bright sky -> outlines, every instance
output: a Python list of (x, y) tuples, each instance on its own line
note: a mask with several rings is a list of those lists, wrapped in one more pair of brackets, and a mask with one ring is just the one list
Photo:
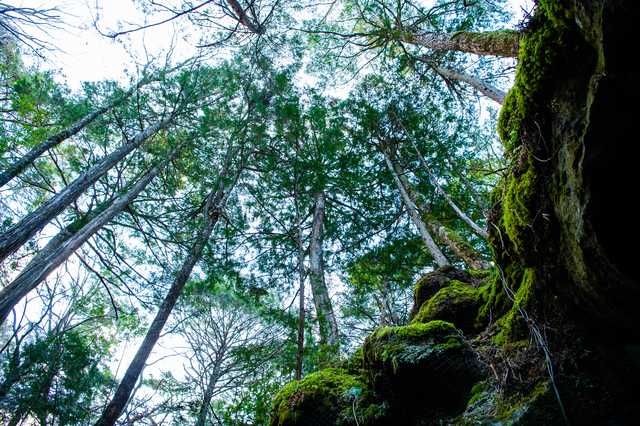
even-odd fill
[(120, 37), (116, 41), (101, 35), (98, 30), (106, 34), (118, 29), (120, 24), (139, 24), (145, 22), (145, 16), (137, 8), (133, 0), (0, 0), (0, 2), (19, 7), (29, 7), (37, 9), (57, 7), (63, 12), (62, 17), (68, 27), (63, 30), (48, 30), (44, 32), (32, 27), (33, 34), (57, 47), (58, 51), (46, 54), (49, 63), (42, 63), (33, 59), (41, 68), (51, 68), (61, 71), (63, 77), (72, 89), (79, 89), (81, 81), (94, 81), (109, 79), (128, 81), (127, 75), (135, 74), (137, 65), (144, 64), (148, 58), (153, 58), (160, 63), (164, 63), (168, 51), (173, 43), (179, 46), (172, 52), (172, 62), (181, 62), (196, 51), (174, 34), (175, 27), (170, 23), (154, 28)]
[[(145, 58), (156, 57), (159, 63), (164, 63), (166, 54), (171, 45), (175, 44), (172, 55), (173, 62), (180, 62), (194, 53), (195, 49), (175, 34), (176, 25), (180, 25), (181, 21), (176, 24), (168, 23), (158, 27), (120, 37), (115, 41), (100, 35), (94, 24), (104, 33), (119, 29), (119, 24), (140, 24), (145, 22), (145, 16), (136, 7), (134, 0), (0, 0), (1, 3), (19, 7), (29, 7), (37, 9), (58, 7), (64, 12), (63, 21), (70, 26), (63, 31), (50, 31), (44, 34), (36, 28), (30, 28), (34, 35), (48, 41), (59, 48), (58, 52), (48, 56), (51, 62), (40, 66), (60, 70), (69, 85), (73, 89), (79, 89), (81, 81), (96, 81), (104, 79), (117, 79), (126, 83), (129, 79), (126, 73), (135, 74), (136, 66), (134, 58), (141, 62), (146, 62)], [(521, 20), (523, 13), (519, 7), (531, 12), (533, 0), (511, 0), (515, 21)]]

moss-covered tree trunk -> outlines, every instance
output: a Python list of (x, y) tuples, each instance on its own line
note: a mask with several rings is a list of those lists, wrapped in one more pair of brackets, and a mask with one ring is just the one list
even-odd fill
[[(635, 157), (629, 150), (638, 150), (630, 142), (638, 137), (633, 121), (638, 112), (637, 97), (639, 90), (632, 57), (623, 47), (624, 40), (638, 38), (629, 17), (639, 8), (636, 2), (619, 0), (610, 2), (584, 0), (558, 2), (540, 1), (538, 10), (522, 43), (516, 83), (506, 99), (499, 123), (500, 134), (511, 162), (509, 171), (493, 195), (494, 206), (491, 219), (491, 242), (498, 263), (506, 272), (507, 283), (515, 290), (521, 289), (550, 311), (567, 313), (576, 306), (585, 311), (636, 333), (640, 333), (640, 289), (633, 274), (626, 273), (634, 260), (625, 241), (637, 241), (638, 233), (634, 218), (623, 202), (627, 195), (624, 186), (637, 180), (633, 173)], [(523, 285), (526, 270), (530, 270), (536, 278)]]

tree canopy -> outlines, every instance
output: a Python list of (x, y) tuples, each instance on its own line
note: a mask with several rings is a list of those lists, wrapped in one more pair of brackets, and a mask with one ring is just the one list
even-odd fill
[(57, 73), (22, 62), (35, 49), (66, 47), (29, 35), (33, 25), (63, 26), (56, 9), (0, 8), (0, 279), (0, 417), (7, 424), (267, 424), (272, 396), (286, 383), (332, 365), (351, 355), (362, 339), (378, 327), (408, 325), (413, 286), (424, 273), (448, 266), (480, 272), (494, 269), (488, 235), (492, 204), (490, 194), (507, 168), (497, 133), (497, 113), (513, 80), (522, 30), (508, 20), (507, 1), (433, 1), (348, 0), (331, 2), (230, 1), (135, 1), (146, 16), (145, 22), (122, 21), (119, 29), (102, 30), (102, 36), (117, 40), (140, 37), (151, 27), (173, 31), (172, 23), (182, 22), (198, 54), (180, 63), (139, 58), (140, 72), (128, 82), (86, 80), (80, 90), (70, 90)]

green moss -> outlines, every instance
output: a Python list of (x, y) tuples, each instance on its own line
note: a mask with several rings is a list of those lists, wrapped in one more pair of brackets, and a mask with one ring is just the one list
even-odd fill
[(473, 396), (472, 397), (469, 401), (468, 405), (472, 405), (482, 397), (483, 393), (483, 391), (486, 385), (486, 381), (481, 381), (483, 382), (479, 382), (472, 388), (471, 392)]
[(495, 272), (491, 270), (475, 271), (477, 270), (468, 270), (468, 271), (474, 278), (479, 279), (483, 281), (487, 284), (491, 283), (492, 282), (494, 278)]
[(534, 268), (526, 268), (523, 272), (519, 287), (512, 289), (515, 292), (513, 306), (506, 315), (499, 320), (501, 331), (495, 336), (494, 341), (497, 344), (503, 346), (507, 344), (527, 337), (528, 333), (528, 328), (523, 313), (529, 306), (533, 293), (533, 288), (536, 283), (536, 273)]
[(516, 249), (530, 248), (524, 246), (525, 235), (529, 232), (533, 219), (529, 209), (532, 204), (532, 200), (539, 195), (540, 191), (537, 185), (537, 174), (534, 167), (530, 165), (527, 172), (517, 177), (512, 177), (508, 186), (503, 207), (503, 216), (502, 221), (506, 232)]
[(398, 327), (390, 327), (377, 329), (370, 337), (371, 340), (385, 340), (394, 339), (410, 341), (423, 340), (434, 334), (447, 333), (458, 333), (454, 325), (448, 322), (442, 321), (432, 321), (427, 323), (412, 324), (408, 326)]
[(276, 395), (273, 405), (275, 415), (271, 417), (270, 426), (281, 426), (294, 424), (304, 411), (304, 407), (310, 403), (334, 402), (338, 401), (354, 389), (368, 389), (368, 381), (363, 377), (350, 374), (345, 369), (335, 368), (328, 368), (312, 374), (299, 381), (295, 381), (288, 384)]
[(432, 321), (428, 323), (419, 323), (401, 327), (394, 327), (378, 329), (365, 340), (364, 349), (365, 363), (376, 364), (389, 362), (394, 371), (397, 371), (399, 363), (415, 363), (435, 352), (439, 353), (449, 350), (458, 350), (462, 348), (459, 333), (453, 324), (443, 321)]
[(427, 303), (423, 305), (418, 314), (412, 321), (412, 324), (428, 323), (436, 318), (445, 310), (451, 310), (451, 304), (456, 305), (464, 303), (474, 305), (478, 298), (477, 290), (469, 285), (456, 280), (452, 280), (451, 285), (440, 290)]

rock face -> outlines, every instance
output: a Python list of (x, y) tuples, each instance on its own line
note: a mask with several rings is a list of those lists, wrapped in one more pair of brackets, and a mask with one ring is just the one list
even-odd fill
[[(451, 302), (450, 309), (433, 309), (430, 301), (443, 299), (438, 296), (459, 286), (463, 286), (474, 295), (476, 290), (468, 284), (447, 278), (452, 277), (473, 281), (473, 277), (466, 272), (450, 268), (425, 276), (421, 282), (425, 288), (416, 287), (416, 294), (423, 295), (436, 290), (429, 300), (416, 299), (423, 307), (409, 326), (380, 328), (370, 335), (353, 358), (339, 368), (330, 368), (310, 375), (298, 382), (291, 383), (281, 390), (274, 401), (274, 408), (269, 425), (356, 425), (356, 418), (359, 425), (439, 425), (442, 420), (452, 418), (464, 412), (472, 395), (472, 388), (483, 376), (478, 357), (468, 342), (454, 324), (436, 318), (423, 322), (423, 318), (455, 315), (456, 307), (467, 306)], [(475, 296), (473, 297), (476, 317), (478, 309)]]
[(363, 349), (365, 366), (372, 374), (373, 391), (389, 406), (386, 415), (378, 424), (424, 425), (429, 424), (438, 424), (440, 420), (452, 417), (463, 412), (471, 395), (471, 389), (480, 378), (480, 369), (476, 355), (452, 324), (442, 321), (433, 321), (426, 323), (416, 323), (409, 326), (379, 329), (366, 339)]

